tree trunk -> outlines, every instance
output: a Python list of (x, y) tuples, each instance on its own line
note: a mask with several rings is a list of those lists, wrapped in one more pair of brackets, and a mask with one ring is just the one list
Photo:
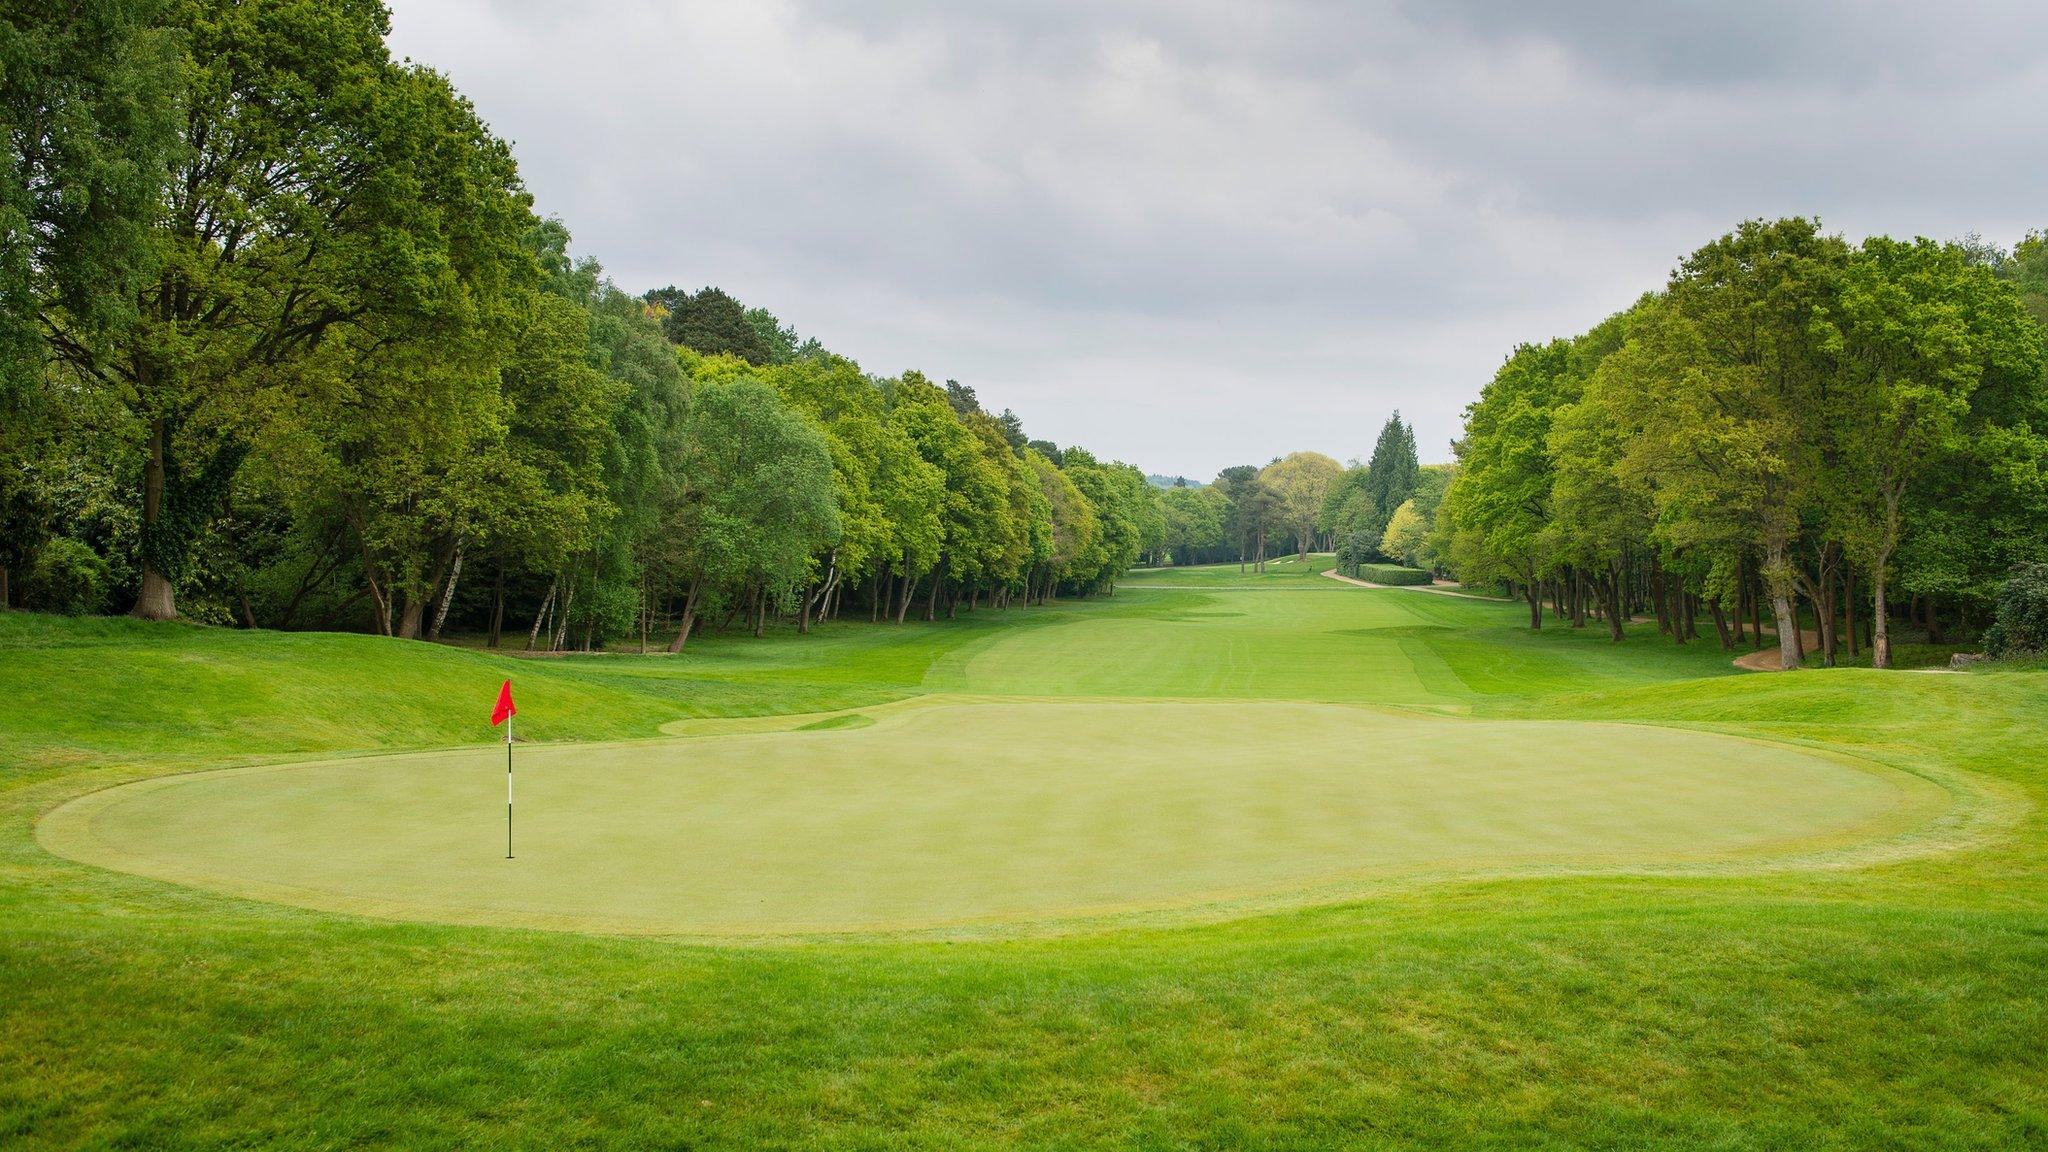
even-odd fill
[(398, 637), (408, 639), (416, 639), (420, 637), (425, 605), (423, 601), (415, 595), (408, 594), (398, 630)]
[(9, 568), (5, 565), (0, 563), (0, 613), (9, 610), (10, 603), (9, 592)]
[(1660, 634), (1668, 634), (1671, 630), (1664, 575), (1654, 555), (1651, 559), (1649, 579), (1650, 596)]
[(1624, 638), (1624, 610), (1622, 604), (1622, 589), (1623, 575), (1620, 563), (1616, 562), (1611, 569), (1604, 584), (1603, 591), (1606, 598), (1606, 613), (1611, 642), (1620, 643)]
[(1939, 626), (1935, 597), (1931, 593), (1923, 597), (1927, 642), (1931, 644), (1942, 644), (1942, 636)]
[[(150, 423), (148, 454), (144, 472), (144, 495), (143, 526), (145, 540), (150, 536), (149, 528), (157, 524), (163, 512), (166, 477), (164, 454), (166, 430), (164, 420), (158, 417)], [(145, 548), (138, 597), (131, 615), (147, 620), (170, 620), (176, 617), (174, 590), (168, 578), (153, 567)]]
[(693, 577), (685, 601), (681, 617), (681, 622), (676, 636), (667, 649), (670, 654), (676, 654), (682, 652), (696, 620), (701, 588), (701, 577)]
[(559, 583), (559, 574), (551, 582), (550, 587), (540, 607), (536, 613), (526, 646), (526, 651), (531, 651), (535, 648), (543, 626), (557, 594)]
[(923, 620), (930, 623), (936, 619), (936, 608), (944, 580), (941, 574), (943, 568), (935, 568), (933, 572), (932, 583), (923, 615)]
[(366, 568), (365, 579), (373, 604), (378, 635), (391, 636), (391, 605), (380, 583), (372, 571)]
[(1760, 581), (1751, 584), (1749, 591), (1751, 626), (1751, 638), (1753, 650), (1761, 650), (1762, 644), (1761, 616), (1762, 590)]
[(901, 599), (896, 609), (895, 622), (899, 625), (905, 622), (910, 604), (914, 596), (916, 588), (916, 578), (912, 571), (906, 567), (902, 580), (902, 592)]
[(565, 647), (573, 608), (574, 586), (573, 577), (561, 600), (561, 608), (556, 620), (556, 627), (551, 647), (551, 651), (562, 651)]
[(496, 573), (494, 581), (493, 606), (488, 643), (488, 647), (495, 649), (499, 648), (505, 607), (504, 586), (504, 563), (501, 556), (496, 566)]
[(427, 634), (427, 640), (431, 642), (438, 641), (443, 628), (462, 569), (464, 555), (462, 545), (458, 542), (455, 547), (452, 561), (447, 579), (441, 593), (433, 620)]
[(1542, 625), (1543, 608), (1540, 589), (1536, 581), (1532, 580), (1524, 583), (1524, 593), (1530, 612), (1530, 626), (1532, 630), (1540, 630)]
[(1873, 604), (1872, 615), (1872, 660), (1874, 668), (1887, 669), (1892, 667), (1888, 622), (1887, 585), (1888, 556), (1875, 565), (1872, 577)]
[(1724, 651), (1731, 651), (1735, 646), (1735, 639), (1731, 632), (1727, 616), (1719, 599), (1714, 599), (1709, 605), (1719, 641)]
[(1844, 588), (1843, 606), (1849, 653), (1852, 658), (1859, 654), (1858, 624), (1855, 611), (1856, 601), (1855, 570), (1845, 557), (1843, 579)]
[[(245, 592), (238, 591), (237, 596), (242, 613), (244, 626), (250, 630), (255, 630), (257, 625), (252, 608)], [(4, 594), (4, 584), (0, 584), (0, 594)], [(0, 599), (4, 599), (4, 595), (0, 595)]]
[(1780, 666), (1784, 671), (1801, 667), (1801, 646), (1798, 626), (1791, 599), (1791, 578), (1784, 543), (1773, 541), (1769, 547), (1766, 558), (1766, 569), (1763, 578), (1767, 586), (1778, 631), (1777, 638), (1780, 651)]

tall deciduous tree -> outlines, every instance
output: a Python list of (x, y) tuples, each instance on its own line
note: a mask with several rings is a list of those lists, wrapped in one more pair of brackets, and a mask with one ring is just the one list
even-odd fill
[(1871, 583), (1874, 601), (1873, 664), (1890, 667), (1888, 585), (1905, 523), (1907, 495), (1931, 461), (1957, 453), (1971, 410), (1971, 397), (1986, 376), (2033, 380), (2041, 375), (2041, 338), (2015, 291), (1957, 247), (1920, 240), (1909, 243), (1874, 236), (1847, 262), (1828, 335), (1842, 362), (1844, 381), (1830, 392), (1831, 427), (1842, 440), (1837, 482), (1824, 496)]
[(1270, 464), (1260, 472), (1259, 479), (1273, 493), (1278, 521), (1295, 535), (1300, 558), (1305, 560), (1315, 538), (1326, 496), (1345, 469), (1335, 460), (1320, 453), (1303, 451), (1292, 453)]
[(128, 0), (24, 0), (0, 13), (0, 612), (9, 605), (11, 569), (27, 565), (50, 533), (49, 506), (29, 467), (46, 446), (44, 375), (52, 342), (76, 366), (98, 364), (134, 317), (135, 289), (150, 274), (152, 250), (146, 241), (179, 140), (182, 64), (178, 33), (153, 23), (153, 5)]
[(839, 537), (841, 522), (833, 497), (833, 466), (826, 438), (766, 385), (749, 379), (728, 383), (702, 382), (693, 394), (684, 429), (679, 475), (685, 478), (667, 524), (677, 543), (677, 567), (684, 584), (681, 623), (669, 651), (682, 651), (709, 593), (757, 593), (764, 587), (790, 588), (808, 577), (813, 555)]
[(1549, 563), (1545, 533), (1555, 469), (1548, 438), (1556, 409), (1575, 398), (1568, 370), (1570, 347), (1564, 340), (1542, 345), (1522, 345), (1515, 350), (1466, 413), (1465, 435), (1456, 445), (1459, 468), (1442, 504), (1455, 526), (1448, 542), (1462, 579), (1495, 577), (1520, 583), (1529, 606), (1532, 629), (1541, 627), (1540, 583)]
[(438, 75), (392, 62), (385, 46), (387, 15), (375, 2), (242, 4), (219, 0), (186, 0), (166, 7), (167, 22), (185, 30), (185, 128), (147, 244), (153, 275), (137, 294), (138, 317), (111, 349), (67, 348), (77, 370), (112, 390), (135, 422), (142, 452), (139, 616), (161, 619), (175, 615), (174, 584), (198, 532), (213, 513), (251, 425), (266, 407), (257, 394), (344, 382), (355, 369), (328, 364), (301, 374), (303, 359), (339, 331), (352, 332), (358, 350), (378, 349), (424, 364), (413, 352), (432, 343), (436, 372), (494, 371), (505, 287), (532, 264), (518, 246), (529, 216), (510, 155)]

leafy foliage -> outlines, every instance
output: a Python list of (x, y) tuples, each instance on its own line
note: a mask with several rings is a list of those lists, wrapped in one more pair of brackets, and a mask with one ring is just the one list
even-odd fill
[(1995, 656), (2030, 655), (2048, 653), (2048, 564), (2029, 564), (2015, 572), (2001, 589), (1998, 597), (1995, 621), (1985, 636), (1986, 651)]

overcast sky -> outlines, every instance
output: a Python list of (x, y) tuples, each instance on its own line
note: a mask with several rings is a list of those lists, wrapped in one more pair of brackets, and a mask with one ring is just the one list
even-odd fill
[(1015, 408), (1031, 434), (1191, 478), (1307, 447), (1344, 459), (1366, 454), (1390, 409), (1412, 419), (1426, 460), (1448, 460), (1460, 413), (1515, 343), (1577, 333), (1661, 282), (1677, 257), (1746, 217), (1809, 214), (1847, 235), (1983, 235), (2006, 245), (2048, 219), (2048, 4), (1831, 4), (1574, 4), (1390, 3), (878, 3), (393, 0), (393, 49), (447, 73), (514, 148), (534, 197), (626, 289), (717, 284), (883, 375), (911, 368), (973, 385), (989, 409)]

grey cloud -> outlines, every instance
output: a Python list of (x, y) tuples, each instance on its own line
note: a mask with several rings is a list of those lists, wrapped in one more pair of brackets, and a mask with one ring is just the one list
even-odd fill
[(716, 282), (884, 373), (912, 366), (975, 383), (989, 403), (1017, 408), (1033, 431), (1164, 471), (1199, 474), (1299, 447), (1356, 456), (1394, 406), (1416, 421), (1427, 456), (1444, 458), (1460, 412), (1515, 342), (1579, 331), (1659, 283), (1678, 255), (1747, 216), (1807, 212), (1840, 229), (1953, 236), (1974, 228), (2008, 242), (2040, 218), (2048, 76), (2038, 51), (2048, 18), (2031, 7), (1924, 8), (1841, 4), (1684, 6), (1433, 3), (771, 3), (559, 5), (523, 0), (398, 0), (393, 46), (450, 74), (515, 148), (543, 211), (560, 215), (627, 288)]

